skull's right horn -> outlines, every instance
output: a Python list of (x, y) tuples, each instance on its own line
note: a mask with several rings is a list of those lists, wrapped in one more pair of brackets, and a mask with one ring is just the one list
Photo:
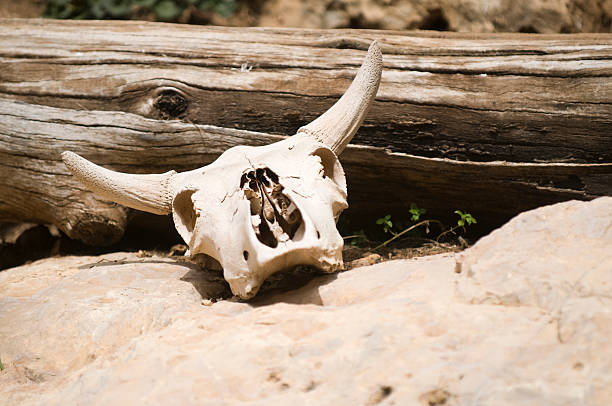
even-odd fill
[(65, 164), (75, 177), (90, 190), (105, 198), (128, 207), (160, 215), (172, 213), (172, 189), (170, 183), (177, 172), (171, 171), (161, 174), (128, 174), (112, 171), (96, 165), (75, 153), (66, 150), (61, 156)]
[(375, 40), (370, 46), (366, 57), (358, 73), (350, 86), (341, 98), (323, 114), (309, 124), (300, 128), (297, 134), (306, 134), (327, 145), (336, 155), (340, 154), (353, 137), (363, 120), (377, 93), (381, 77), (382, 67), (382, 52), (379, 43)]

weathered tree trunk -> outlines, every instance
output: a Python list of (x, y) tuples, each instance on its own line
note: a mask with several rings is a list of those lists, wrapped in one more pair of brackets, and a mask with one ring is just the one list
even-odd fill
[(378, 39), (383, 47), (385, 68), (377, 100), (353, 143), (341, 157), (348, 177), (350, 212), (360, 219), (405, 211), (411, 201), (429, 209), (432, 216), (462, 208), (477, 216), (486, 227), (497, 225), (516, 213), (544, 204), (575, 198), (586, 199), (612, 193), (612, 35), (479, 35), (349, 30), (240, 29), (131, 22), (83, 22), (43, 20), (0, 20), (0, 220), (54, 223), (72, 237), (98, 244), (119, 239), (126, 225), (126, 210), (92, 195), (72, 179), (58, 157), (63, 150), (72, 150), (103, 166), (127, 172), (142, 173), (190, 169), (209, 163), (227, 148), (238, 144), (259, 145), (278, 140), (280, 134), (289, 135), (327, 109), (346, 90), (371, 40)]

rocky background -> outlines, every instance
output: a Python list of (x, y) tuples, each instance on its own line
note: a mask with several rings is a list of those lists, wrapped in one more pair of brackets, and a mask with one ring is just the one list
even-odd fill
[(264, 293), (248, 304), (226, 298), (227, 287), (218, 274), (179, 260), (121, 252), (99, 256), (50, 258), (0, 273), (0, 397), (3, 405), (388, 405), (444, 406), (463, 405), (574, 405), (609, 406), (612, 402), (612, 250), (612, 196), (585, 202), (566, 202), (523, 213), (464, 252), (385, 262), (315, 278), (299, 289)]
[(414, 29), (468, 32), (516, 32), (549, 33), (584, 32), (611, 32), (612, 1), (580, 0), (412, 0), (311, 0), (297, 2), (290, 0), (271, 0), (264, 3), (257, 25), (280, 26), (293, 26), (313, 28), (373, 28), (397, 30)]
[(77, 0), (29, 0), (25, 1), (0, 1), (0, 17), (37, 17), (43, 14), (64, 18), (77, 16), (84, 3), (98, 4), (96, 11), (84, 16), (88, 18), (125, 18), (168, 21), (186, 23), (240, 26), (263, 26), (321, 28), (371, 28), (395, 30), (411, 30), (416, 29), (467, 32), (590, 33), (612, 32), (612, 0), (252, 0), (123, 0), (119, 1), (101, 0), (85, 2)]

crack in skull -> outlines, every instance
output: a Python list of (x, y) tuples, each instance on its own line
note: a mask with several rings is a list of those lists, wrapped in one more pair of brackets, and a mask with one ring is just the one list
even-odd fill
[(293, 239), (302, 222), (302, 216), (300, 211), (293, 201), (283, 192), (284, 187), (280, 184), (278, 175), (269, 168), (265, 167), (246, 172), (241, 177), (240, 186), (250, 203), (251, 224), (259, 241), (272, 248), (276, 248), (279, 242), (284, 242)]

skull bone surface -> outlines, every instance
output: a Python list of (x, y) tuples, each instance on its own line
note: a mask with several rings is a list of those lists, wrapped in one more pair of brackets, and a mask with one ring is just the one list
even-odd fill
[(239, 146), (228, 149), (212, 164), (188, 172), (147, 175), (133, 175), (114, 172), (100, 167), (71, 152), (64, 152), (62, 156), (67, 166), (78, 179), (93, 191), (120, 204), (158, 214), (172, 213), (176, 228), (189, 247), (191, 255), (206, 254), (216, 259), (223, 268), (224, 276), (234, 294), (244, 299), (254, 296), (265, 279), (275, 272), (298, 265), (311, 265), (330, 272), (342, 267), (343, 240), (335, 226), (338, 216), (348, 206), (344, 172), (337, 157), (356, 132), (376, 94), (381, 75), (382, 57), (378, 44), (374, 41), (357, 76), (347, 91), (337, 103), (313, 122), (299, 129), (296, 135), (270, 145), (257, 147)]
[(224, 269), (224, 276), (235, 293), (242, 297), (250, 297), (271, 273), (300, 264), (313, 265), (330, 272), (341, 266), (343, 241), (335, 226), (335, 221), (342, 210), (347, 207), (344, 174), (336, 156), (327, 146), (307, 136), (296, 136), (264, 147), (235, 147), (228, 150), (212, 164), (186, 175), (185, 181), (178, 189), (173, 201), (173, 217), (177, 229), (190, 248), (191, 254), (204, 253), (218, 260)]

